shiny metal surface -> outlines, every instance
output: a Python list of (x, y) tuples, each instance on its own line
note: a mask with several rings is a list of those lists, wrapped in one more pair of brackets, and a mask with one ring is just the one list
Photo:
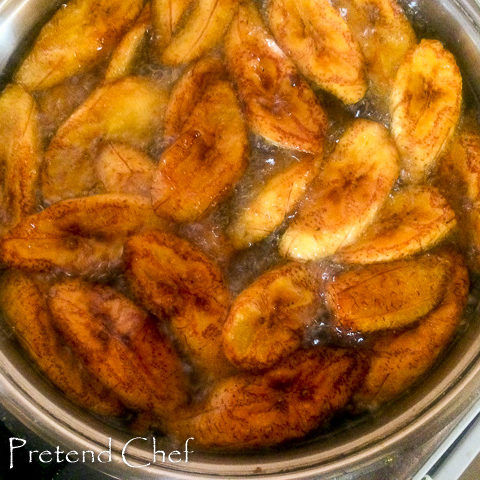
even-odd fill
[[(244, 478), (252, 474), (257, 478), (298, 479), (303, 478), (352, 478), (387, 461), (395, 461), (395, 455), (402, 446), (420, 444), (433, 436), (461, 412), (469, 408), (480, 395), (480, 314), (472, 315), (464, 332), (456, 341), (440, 364), (408, 395), (377, 413), (363, 417), (354, 423), (341, 425), (333, 433), (288, 449), (249, 455), (221, 455), (196, 453), (188, 463), (164, 466), (160, 464), (133, 470), (122, 461), (121, 448), (131, 435), (84, 412), (72, 405), (35, 371), (19, 350), (8, 329), (0, 323), (0, 402), (12, 413), (35, 432), (53, 444), (76, 450), (89, 449), (104, 450), (111, 436), (113, 447), (113, 462), (97, 466), (122, 478), (184, 478)], [(480, 99), (480, 6), (472, 0), (455, 1), (439, 0), (411, 0), (409, 5), (423, 21), (428, 22), (454, 53), (476, 96)], [(0, 72), (0, 86), (10, 72), (14, 62), (11, 58), (21, 54), (22, 47), (32, 36), (35, 30), (58, 3), (54, 0), (2, 0), (0, 4)], [(131, 463), (145, 463), (150, 461), (151, 450), (131, 447)]]

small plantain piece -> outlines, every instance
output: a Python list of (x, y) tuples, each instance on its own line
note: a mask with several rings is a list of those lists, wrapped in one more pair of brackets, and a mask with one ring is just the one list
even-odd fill
[(68, 198), (100, 193), (94, 165), (94, 160), (102, 143), (110, 141), (126, 143), (138, 149), (146, 149), (163, 127), (163, 119), (168, 97), (166, 90), (151, 79), (139, 77), (126, 77), (97, 88), (88, 98), (68, 119), (59, 129), (46, 151), (44, 169), (42, 175), (42, 189), (45, 201), (49, 204)]
[(111, 193), (119, 193), (135, 195), (140, 195), (150, 198), (150, 192), (154, 169), (154, 164), (150, 157), (142, 152), (129, 146), (124, 144), (111, 142), (104, 146), (95, 160), (95, 166), (97, 178), (103, 185), (106, 192)]
[(147, 229), (167, 227), (167, 222), (155, 215), (147, 198), (130, 195), (104, 194), (59, 202), (37, 214), (28, 216), (12, 229), (0, 241), (0, 260), (3, 265), (29, 271), (60, 271), (76, 275), (100, 275), (120, 265), (124, 241), (128, 235)]
[(195, 221), (205, 214), (230, 192), (243, 173), (246, 167), (247, 135), (243, 118), (233, 90), (228, 82), (220, 81), (209, 87), (185, 124), (182, 132), (171, 146), (164, 150), (154, 174), (151, 193), (153, 206), (157, 213), (179, 222)]
[(230, 372), (232, 367), (224, 356), (221, 339), (223, 325), (227, 315), (230, 302), (230, 295), (224, 284), (220, 270), (201, 251), (194, 247), (187, 241), (171, 234), (153, 231), (130, 237), (126, 243), (125, 254), (126, 274), (133, 294), (145, 308), (160, 318), (169, 318), (172, 330), (181, 348), (198, 368), (209, 376), (218, 377)]
[(155, 45), (158, 50), (163, 51), (166, 46), (170, 43), (177, 26), (185, 13), (192, 2), (192, 0), (152, 0), (152, 20), (155, 31)]
[(393, 194), (386, 202), (375, 221), (364, 233), (358, 241), (339, 250), (337, 260), (343, 263), (360, 263), (364, 264), (390, 261), (410, 256), (429, 249), (441, 241), (453, 230), (457, 223), (454, 211), (436, 188), (429, 186), (408, 186)]
[(318, 349), (305, 351), (301, 350), (293, 354), (271, 370), (262, 375), (238, 374), (217, 383), (204, 401), (200, 404), (180, 412), (167, 424), (167, 432), (178, 439), (194, 437), (194, 446), (205, 448), (219, 447), (234, 450), (272, 446), (294, 438), (300, 438), (326, 421), (333, 413), (345, 406), (364, 377), (367, 369), (363, 357), (350, 350), (336, 349), (324, 347)]
[(78, 356), (69, 349), (53, 325), (49, 309), (42, 291), (30, 275), (17, 271), (11, 270), (3, 274), (0, 280), (0, 305), (7, 321), (12, 327), (20, 343), (44, 374), (73, 402), (100, 415), (119, 415), (124, 411), (124, 407), (115, 395), (86, 370), (85, 366)]
[(287, 216), (291, 214), (299, 202), (304, 196), (308, 186), (318, 173), (320, 158), (308, 156), (296, 161), (282, 171), (274, 175), (256, 191), (248, 203), (242, 207), (230, 226), (228, 232), (234, 246), (239, 250), (250, 246), (254, 243), (264, 239), (280, 226)]
[(445, 149), (455, 130), (460, 117), (462, 98), (462, 76), (453, 56), (438, 40), (424, 40), (405, 57), (397, 73), (390, 98), (391, 126), (392, 134), (401, 154), (403, 166), (402, 177), (408, 183), (422, 183), (427, 179), (436, 165), (438, 159)]
[(352, 104), (361, 100), (365, 94), (367, 89), (364, 60), (358, 44), (352, 35), (346, 22), (328, 0), (271, 0), (268, 11), (269, 23), (276, 41), (287, 55), (293, 59), (301, 73), (320, 87), (336, 96), (347, 104)]
[(370, 361), (370, 369), (359, 390), (355, 393), (354, 402), (358, 410), (373, 409), (401, 394), (411, 386), (432, 366), (441, 353), (450, 342), (461, 320), (463, 311), (467, 301), (469, 282), (468, 270), (461, 255), (452, 251), (444, 254), (444, 258), (449, 264), (448, 282), (446, 288), (446, 293), (440, 305), (413, 328), (400, 333), (388, 332), (375, 341), (369, 353)]
[(35, 101), (21, 86), (9, 84), (0, 95), (0, 162), (2, 174), (0, 200), (0, 235), (16, 224), (25, 216), (33, 212), (37, 205), (36, 191), (38, 186), (38, 178), (39, 170), (42, 159), (42, 153), (38, 122), (38, 113)]
[(340, 274), (327, 284), (325, 295), (328, 307), (333, 315), (333, 327), (345, 332), (358, 332), (365, 334), (381, 330), (402, 328), (414, 322), (431, 311), (441, 300), (449, 280), (450, 266), (440, 255), (427, 254), (418, 258), (358, 267)]
[(134, 410), (149, 411), (161, 418), (172, 414), (182, 404), (186, 402), (186, 381), (180, 358), (167, 338), (159, 332), (153, 319), (123, 295), (108, 286), (90, 284), (76, 278), (56, 284), (50, 289), (48, 301), (52, 314), (53, 321), (72, 349), (82, 358), (88, 369), (117, 395), (125, 405)]
[(320, 281), (312, 271), (302, 264), (291, 262), (283, 266), (275, 268), (263, 274), (252, 284), (240, 293), (233, 302), (223, 329), (224, 350), (227, 357), (233, 364), (242, 369), (261, 371), (270, 367), (300, 347), (306, 327), (313, 323), (323, 303), (320, 294)]
[(399, 162), (397, 150), (386, 129), (379, 124), (368, 120), (358, 120), (346, 131), (320, 173), (312, 183), (306, 201), (300, 206), (298, 214), (282, 236), (279, 247), (281, 255), (294, 259), (305, 260), (318, 260), (333, 254), (340, 248), (354, 242), (371, 222), (386, 199), (399, 173)]
[(67, 78), (91, 68), (106, 59), (122, 36), (139, 14), (143, 5), (143, 0), (71, 0), (64, 8), (59, 8), (50, 21), (45, 24), (35, 42), (34, 46), (21, 65), (14, 78), (16, 82), (21, 84), (28, 90), (38, 90), (51, 87), (61, 82)]
[(216, 45), (221, 40), (225, 33), (235, 14), (238, 4), (237, 0), (194, 0), (192, 9), (181, 28), (176, 30), (168, 44), (161, 54), (162, 63), (169, 65), (176, 65), (188, 63), (200, 57)]
[(244, 104), (246, 114), (249, 125), (253, 132), (263, 137), (270, 142), (282, 147), (313, 153), (322, 153), (327, 125), (327, 118), (313, 91), (297, 71), (295, 65), (280, 49), (264, 25), (260, 16), (253, 3), (242, 0), (238, 12), (231, 25), (225, 39), (225, 52), (227, 65), (236, 83), (240, 98)]

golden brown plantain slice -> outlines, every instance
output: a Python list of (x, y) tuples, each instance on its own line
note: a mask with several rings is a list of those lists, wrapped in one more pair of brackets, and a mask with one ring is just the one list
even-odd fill
[(152, 19), (156, 34), (155, 37), (157, 48), (161, 51), (170, 43), (174, 32), (183, 15), (184, 15), (192, 0), (152, 0)]
[(468, 273), (461, 255), (451, 252), (443, 256), (450, 265), (449, 272), (449, 281), (447, 285), (446, 294), (439, 306), (420, 322), (418, 326), (400, 333), (389, 332), (375, 341), (370, 353), (370, 369), (362, 385), (353, 398), (358, 409), (375, 408), (397, 396), (407, 389), (424, 373), (429, 369), (450, 341), (460, 322), (467, 299), (469, 283)]
[(15, 81), (21, 84), (28, 90), (37, 90), (51, 87), (71, 76), (86, 70), (105, 59), (140, 12), (143, 4), (143, 0), (72, 0), (64, 8), (59, 8), (53, 17), (42, 29), (32, 49), (21, 65), (15, 76)]
[(45, 375), (76, 404), (102, 415), (120, 415), (124, 409), (118, 398), (113, 393), (86, 370), (82, 361), (65, 344), (57, 331), (53, 327), (51, 315), (44, 296), (31, 276), (20, 272), (11, 270), (2, 276), (0, 283), (0, 300), (1, 308), (8, 322), (12, 327), (21, 344)]
[(0, 164), (1, 168), (0, 205), (0, 235), (19, 222), (21, 218), (33, 212), (37, 205), (36, 191), (37, 187), (39, 170), (42, 159), (41, 145), (37, 119), (38, 113), (35, 101), (21, 86), (11, 84), (7, 86), (0, 96)]
[(140, 195), (150, 198), (150, 193), (154, 168), (154, 164), (150, 157), (142, 152), (127, 145), (119, 143), (108, 143), (102, 149), (99, 155), (95, 160), (95, 166), (97, 178), (103, 185), (106, 192), (113, 193), (119, 193), (135, 195)]
[(237, 8), (237, 0), (194, 0), (193, 7), (184, 24), (181, 28), (175, 31), (170, 41), (164, 50), (161, 56), (162, 63), (169, 65), (176, 65), (188, 63), (200, 57), (217, 44), (221, 39), (232, 20)]
[(293, 59), (299, 69), (304, 75), (323, 89), (333, 94), (348, 104), (356, 103), (363, 98), (367, 89), (364, 61), (359, 45), (352, 35), (346, 22), (328, 0), (271, 0), (268, 11), (269, 23), (276, 40), (285, 53)]
[(365, 375), (366, 365), (362, 358), (356, 352), (325, 347), (317, 350), (298, 351), (283, 361), (278, 366), (262, 375), (240, 374), (221, 381), (216, 385), (202, 404), (182, 412), (169, 422), (167, 430), (170, 434), (179, 439), (194, 437), (194, 444), (198, 447), (220, 447), (230, 449), (250, 448), (271, 446), (287, 440), (301, 437), (318, 426), (327, 419), (336, 411), (344, 407)]
[(52, 313), (53, 321), (71, 347), (82, 359), (90, 370), (122, 400), (126, 406), (136, 410), (150, 411), (162, 418), (171, 414), (186, 401), (186, 381), (180, 359), (167, 338), (159, 332), (152, 318), (128, 299), (111, 287), (90, 284), (76, 279), (65, 281), (55, 285), (50, 289), (48, 302)]
[(59, 129), (47, 149), (42, 179), (43, 196), (48, 204), (67, 198), (87, 195), (99, 188), (93, 161), (102, 142), (112, 141), (126, 143), (136, 148), (143, 149), (147, 147), (163, 127), (163, 119), (168, 97), (166, 90), (151, 79), (139, 77), (127, 77), (97, 88), (89, 97), (69, 118)]
[(259, 13), (250, 1), (242, 1), (237, 14), (232, 23), (226, 37), (225, 52), (228, 67), (233, 76), (238, 88), (240, 98), (244, 104), (249, 126), (255, 133), (280, 146), (312, 153), (322, 152), (327, 124), (327, 118), (316, 96), (304, 79), (300, 76), (291, 60), (280, 49), (265, 27)]
[(462, 77), (453, 55), (443, 47), (439, 41), (423, 39), (417, 47), (408, 54), (399, 69), (393, 87), (390, 102), (390, 110), (392, 118), (391, 131), (401, 154), (403, 165), (402, 178), (411, 183), (422, 183), (432, 172), (439, 156), (444, 150), (455, 130), (460, 116), (462, 97)]
[(125, 253), (126, 273), (131, 289), (135, 296), (147, 309), (160, 318), (170, 317), (172, 330), (182, 349), (189, 357), (193, 363), (209, 375), (220, 377), (232, 369), (224, 355), (221, 338), (223, 325), (228, 312), (230, 301), (230, 295), (224, 284), (220, 271), (205, 255), (185, 240), (170, 234), (159, 232), (150, 232), (130, 237), (126, 244)]
[(317, 260), (335, 253), (338, 249), (355, 241), (372, 221), (387, 197), (398, 175), (398, 153), (386, 129), (379, 124), (366, 120), (356, 120), (340, 140), (336, 148), (327, 161), (322, 171), (311, 185), (306, 201), (300, 206), (299, 213), (282, 236), (279, 248), (282, 255), (293, 259), (310, 260)]
[(228, 82), (220, 81), (208, 88), (186, 123), (181, 134), (175, 141), (162, 155), (153, 177), (152, 192), (152, 201), (155, 211), (160, 215), (172, 218), (178, 222), (195, 221), (206, 213), (208, 209), (216, 205), (233, 187), (242, 175), (246, 167), (247, 136), (243, 118), (234, 93)]
[(415, 46), (416, 42), (415, 32), (399, 4), (394, 0), (333, 0), (333, 5), (343, 12), (347, 23), (355, 39), (359, 44), (365, 60), (367, 73), (370, 83), (370, 87), (376, 95), (386, 98), (390, 96), (391, 89), (398, 69), (409, 50)]
[(223, 329), (223, 341), (225, 354), (229, 360), (239, 368), (251, 370), (267, 369), (296, 350), (300, 347), (306, 327), (314, 321), (322, 304), (319, 278), (303, 264), (291, 262), (281, 267), (278, 267), (263, 274), (252, 284), (240, 293), (233, 302)]
[(305, 157), (273, 176), (256, 191), (248, 203), (244, 205), (229, 227), (228, 234), (234, 246), (238, 249), (245, 248), (265, 238), (275, 230), (294, 209), (298, 203), (304, 196), (308, 186), (317, 174), (321, 160), (317, 157)]
[(436, 188), (428, 186), (409, 186), (395, 193), (388, 199), (378, 215), (375, 221), (364, 233), (358, 241), (339, 250), (337, 257), (338, 261), (349, 263), (367, 263), (384, 262), (406, 257), (431, 248), (445, 238), (457, 224), (455, 214), (445, 199)]
[(27, 217), (0, 240), (0, 260), (4, 265), (31, 271), (53, 271), (60, 270), (70, 274), (83, 275), (103, 274), (120, 264), (125, 239), (129, 235), (146, 229), (157, 228), (166, 228), (168, 222), (156, 216), (151, 207), (150, 201), (142, 197), (129, 195), (106, 194), (68, 200), (55, 204), (40, 213)]
[(370, 333), (379, 330), (403, 328), (430, 312), (440, 301), (445, 291), (451, 266), (439, 255), (428, 254), (414, 259), (358, 267), (340, 274), (326, 286), (326, 301), (333, 315), (333, 324), (335, 328), (348, 332)]

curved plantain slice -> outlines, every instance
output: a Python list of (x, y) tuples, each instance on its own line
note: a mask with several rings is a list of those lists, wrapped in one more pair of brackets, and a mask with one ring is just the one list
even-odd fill
[(305, 328), (314, 321), (322, 304), (320, 293), (320, 281), (302, 264), (292, 262), (269, 271), (260, 276), (256, 281), (240, 293), (233, 302), (223, 329), (224, 350), (227, 357), (233, 364), (242, 369), (255, 370), (267, 369), (299, 348), (302, 341)]
[(42, 159), (41, 145), (37, 119), (38, 113), (35, 101), (22, 87), (12, 84), (7, 86), (0, 96), (0, 162), (2, 173), (0, 192), (0, 235), (16, 224), (25, 216), (33, 212), (37, 204), (36, 191), (37, 187), (39, 170)]
[(237, 85), (240, 97), (244, 104), (249, 126), (255, 133), (280, 146), (312, 153), (322, 152), (327, 124), (327, 118), (314, 93), (304, 79), (300, 76), (291, 60), (282, 52), (266, 29), (256, 8), (250, 1), (242, 1), (237, 14), (230, 27), (225, 39), (225, 52), (228, 67)]
[(180, 413), (167, 424), (167, 431), (178, 439), (193, 437), (196, 447), (220, 447), (230, 449), (240, 449), (271, 446), (292, 439), (301, 437), (321, 424), (335, 412), (345, 406), (354, 391), (365, 376), (366, 368), (365, 360), (353, 351), (323, 347), (319, 349), (296, 352), (273, 369), (262, 375), (239, 374), (224, 380), (215, 385), (213, 389), (203, 403)]
[(175, 141), (162, 155), (153, 177), (152, 192), (152, 201), (155, 211), (160, 215), (172, 218), (178, 222), (194, 221), (201, 217), (230, 191), (242, 175), (246, 167), (247, 134), (241, 112), (231, 86), (226, 81), (219, 81), (210, 87), (195, 108), (185, 125), (181, 134)]
[(358, 44), (354, 39), (345, 21), (335, 9), (328, 0), (272, 0), (269, 5), (269, 23), (276, 40), (285, 53), (292, 58), (301, 72), (308, 78), (322, 88), (336, 96), (346, 103), (351, 104), (360, 101), (366, 93), (367, 85), (364, 69), (364, 60)]
[(127, 77), (97, 88), (88, 98), (69, 118), (59, 129), (46, 151), (44, 168), (42, 176), (42, 189), (45, 201), (51, 203), (68, 198), (87, 195), (99, 188), (93, 161), (102, 142), (110, 141), (127, 143), (136, 148), (143, 149), (147, 147), (163, 127), (163, 119), (168, 97), (166, 90), (151, 79), (139, 77)]
[(180, 359), (167, 338), (159, 332), (152, 318), (121, 294), (110, 287), (92, 284), (76, 279), (63, 282), (55, 285), (50, 289), (48, 302), (51, 310), (54, 324), (60, 331), (70, 346), (82, 359), (90, 370), (122, 400), (125, 405), (135, 410), (150, 411), (162, 418), (175, 412), (178, 407), (186, 401), (186, 381)]
[(340, 248), (355, 241), (372, 221), (387, 197), (398, 175), (398, 153), (386, 129), (379, 124), (366, 120), (357, 120), (344, 134), (322, 171), (312, 184), (306, 200), (300, 208), (298, 214), (281, 238), (279, 248), (282, 255), (293, 259), (310, 260), (317, 260), (333, 254)]
[(371, 88), (376, 95), (387, 99), (390, 95), (397, 71), (409, 50), (417, 44), (415, 33), (399, 4), (394, 0), (333, 0), (333, 5), (345, 14), (345, 19), (355, 39), (359, 44), (365, 60), (367, 73)]
[(406, 390), (428, 370), (451, 340), (460, 322), (468, 295), (469, 279), (467, 270), (461, 255), (451, 252), (443, 256), (450, 263), (446, 293), (439, 306), (426, 317), (415, 327), (400, 333), (387, 332), (375, 342), (370, 353), (370, 369), (360, 389), (355, 393), (354, 399), (357, 409), (373, 409), (397, 396)]
[(390, 197), (380, 211), (374, 223), (368, 228), (357, 242), (339, 250), (337, 257), (338, 261), (348, 263), (367, 263), (384, 262), (406, 257), (431, 248), (447, 236), (457, 224), (455, 214), (445, 199), (436, 188), (428, 186), (411, 186), (397, 192)]
[(63, 8), (58, 9), (54, 16), (42, 29), (32, 49), (21, 65), (14, 78), (16, 82), (21, 84), (28, 90), (37, 90), (51, 87), (74, 75), (86, 70), (105, 59), (140, 12), (143, 5), (143, 0), (72, 0)]
[(44, 374), (73, 402), (98, 414), (105, 415), (118, 415), (122, 413), (124, 408), (119, 400), (114, 394), (87, 371), (83, 363), (70, 349), (66, 347), (58, 332), (54, 329), (48, 307), (43, 294), (33, 279), (27, 274), (11, 270), (3, 275), (0, 281), (0, 305), (8, 323), (12, 326), (19, 341)]
[(437, 305), (443, 296), (449, 277), (450, 265), (441, 256), (428, 254), (419, 258), (358, 267), (340, 274), (326, 286), (326, 301), (333, 315), (334, 327), (347, 332), (371, 333), (379, 330), (403, 328), (425, 315)]
[(31, 271), (53, 271), (60, 270), (70, 274), (83, 275), (103, 274), (120, 264), (124, 242), (127, 236), (145, 229), (166, 227), (166, 221), (156, 216), (151, 207), (150, 201), (143, 197), (126, 195), (104, 194), (59, 202), (39, 213), (27, 217), (0, 240), (0, 260), (5, 265)]
[(141, 195), (150, 198), (150, 192), (154, 168), (154, 163), (146, 154), (127, 145), (119, 143), (108, 143), (102, 149), (99, 155), (95, 160), (96, 176), (103, 185), (106, 192), (113, 193), (119, 193), (135, 195)]
[(455, 130), (460, 116), (462, 97), (462, 77), (453, 55), (443, 47), (439, 41), (423, 39), (417, 47), (408, 54), (399, 69), (393, 87), (390, 102), (390, 110), (392, 118), (391, 131), (401, 154), (403, 165), (402, 178), (411, 183), (421, 183), (428, 177), (435, 166), (439, 156), (444, 150)]
[(161, 55), (162, 62), (167, 65), (177, 65), (191, 62), (204, 54), (219, 42), (231, 22), (237, 7), (237, 0), (194, 0), (193, 8), (181, 29), (174, 32), (170, 42)]
[(211, 376), (223, 376), (232, 370), (223, 353), (221, 338), (223, 325), (228, 312), (230, 296), (225, 286), (219, 269), (200, 251), (184, 240), (171, 234), (156, 232), (148, 232), (130, 237), (126, 244), (125, 253), (126, 275), (134, 295), (147, 309), (160, 318), (169, 317), (172, 330), (181, 348), (196, 366)]
[(155, 41), (157, 49), (161, 51), (171, 42), (173, 34), (182, 17), (185, 13), (192, 2), (192, 0), (152, 0), (152, 18), (155, 31)]
[(254, 194), (252, 198), (240, 211), (229, 228), (228, 233), (233, 245), (238, 249), (246, 248), (265, 238), (275, 230), (294, 209), (298, 203), (304, 196), (307, 188), (318, 172), (319, 158), (307, 157), (295, 162), (284, 170), (274, 175)]

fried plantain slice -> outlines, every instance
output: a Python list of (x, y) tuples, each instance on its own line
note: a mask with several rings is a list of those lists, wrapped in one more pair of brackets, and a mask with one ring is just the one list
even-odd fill
[(247, 448), (264, 447), (278, 444), (287, 440), (301, 437), (318, 426), (327, 419), (336, 411), (343, 408), (365, 375), (366, 365), (362, 357), (353, 351), (323, 347), (317, 350), (299, 351), (290, 356), (273, 369), (262, 375), (240, 374), (223, 380), (216, 384), (208, 396), (201, 404), (185, 410), (169, 422), (167, 429), (170, 434), (179, 439), (190, 436), (195, 438), (195, 446), (205, 448), (218, 447), (237, 450)]
[(192, 2), (192, 0), (152, 0), (152, 16), (155, 33), (155, 43), (158, 50), (163, 51), (166, 46), (171, 42), (173, 34), (182, 17), (185, 13)]
[(181, 362), (175, 350), (166, 337), (160, 333), (151, 317), (124, 296), (110, 287), (90, 284), (78, 279), (70, 279), (55, 285), (50, 289), (48, 301), (52, 314), (53, 321), (71, 347), (82, 359), (90, 370), (121, 399), (126, 406), (135, 410), (151, 411), (161, 418), (170, 415), (182, 404), (186, 401), (186, 381)]
[(219, 202), (233, 187), (242, 175), (246, 167), (247, 136), (244, 121), (234, 93), (228, 82), (220, 81), (209, 87), (185, 124), (182, 132), (172, 145), (162, 154), (154, 175), (151, 194), (154, 209), (160, 215), (169, 217), (178, 222), (196, 221)]
[(25, 216), (33, 212), (37, 205), (36, 191), (37, 187), (39, 170), (42, 159), (42, 152), (38, 124), (38, 111), (34, 99), (20, 86), (10, 83), (0, 95), (0, 163), (2, 172), (0, 190), (0, 235), (16, 224)]
[(51, 87), (71, 76), (83, 72), (106, 59), (122, 36), (139, 14), (143, 5), (143, 0), (72, 0), (66, 5), (58, 9), (50, 21), (45, 24), (35, 42), (33, 47), (20, 66), (14, 78), (16, 82), (22, 85), (28, 90), (38, 90)]
[(126, 143), (138, 149), (146, 149), (163, 128), (163, 119), (168, 97), (166, 90), (151, 79), (139, 77), (126, 77), (99, 87), (88, 98), (69, 118), (59, 129), (49, 145), (45, 157), (45, 164), (42, 176), (42, 189), (45, 201), (51, 203), (68, 198), (89, 195), (99, 189), (93, 161), (102, 143), (110, 141)]
[(291, 262), (283, 266), (275, 268), (263, 274), (252, 284), (240, 293), (233, 302), (223, 329), (223, 343), (226, 356), (234, 364), (241, 369), (256, 370), (267, 369), (299, 348), (302, 341), (305, 328), (314, 321), (322, 305), (319, 279), (303, 264)]
[(309, 79), (325, 90), (340, 98), (344, 103), (351, 104), (360, 101), (366, 93), (367, 86), (364, 61), (359, 45), (352, 35), (346, 22), (328, 0), (272, 0), (269, 4), (268, 15), (270, 27), (277, 42), (286, 54), (293, 59), (300, 71)]
[(391, 131), (401, 155), (403, 166), (402, 177), (407, 183), (422, 183), (431, 173), (454, 132), (459, 120), (462, 100), (462, 77), (453, 55), (443, 47), (439, 41), (423, 39), (418, 46), (407, 55), (397, 73), (390, 100), (390, 110), (392, 118)]
[(355, 241), (372, 221), (387, 197), (399, 173), (397, 150), (386, 129), (379, 124), (368, 120), (356, 120), (340, 140), (336, 148), (327, 161), (323, 169), (312, 184), (305, 202), (300, 206), (298, 214), (281, 238), (279, 248), (281, 255), (294, 259), (307, 260), (317, 260), (335, 253), (338, 249)]
[(73, 402), (98, 414), (105, 415), (120, 415), (125, 409), (115, 394), (88, 372), (80, 358), (69, 349), (53, 326), (50, 312), (43, 293), (31, 276), (18, 271), (11, 270), (3, 274), (0, 280), (0, 305), (7, 321), (12, 326), (20, 343), (44, 374)]
[(348, 332), (370, 333), (380, 330), (402, 328), (414, 322), (432, 310), (440, 301), (445, 291), (451, 266), (439, 255), (428, 254), (418, 258), (358, 267), (340, 274), (326, 286), (326, 300), (333, 317), (333, 324), (335, 328)]
[(394, 398), (406, 390), (430, 368), (451, 340), (460, 322), (464, 308), (467, 302), (469, 282), (468, 271), (461, 255), (455, 252), (444, 253), (444, 259), (450, 264), (446, 294), (439, 306), (426, 317), (415, 327), (400, 333), (388, 332), (375, 341), (370, 352), (370, 369), (360, 388), (355, 394), (354, 399), (357, 409), (372, 409)]
[(209, 376), (222, 376), (232, 370), (223, 352), (221, 337), (223, 325), (227, 315), (230, 302), (230, 295), (224, 284), (220, 270), (206, 256), (187, 241), (171, 234), (153, 231), (130, 237), (126, 243), (125, 254), (126, 273), (131, 289), (135, 296), (145, 308), (160, 318), (168, 317), (173, 332), (182, 349), (196, 366)]
[(225, 50), (227, 65), (236, 83), (240, 98), (244, 104), (248, 122), (253, 132), (263, 137), (270, 142), (280, 146), (312, 153), (322, 152), (327, 125), (327, 118), (317, 98), (307, 83), (298, 73), (293, 63), (280, 49), (265, 27), (259, 13), (251, 1), (241, 1), (238, 12), (231, 25), (225, 39)]
[(142, 197), (130, 195), (105, 194), (76, 199), (72, 199), (57, 203), (37, 214), (28, 216), (0, 240), (0, 260), (4, 265), (30, 271), (63, 271), (70, 274), (81, 275), (100, 275), (120, 265), (125, 238), (129, 235), (146, 229), (157, 228), (167, 228), (167, 222), (155, 215), (151, 207), (150, 201)]
[(341, 262), (352, 263), (367, 263), (384, 262), (404, 258), (429, 249), (445, 238), (457, 224), (455, 213), (437, 189), (432, 186), (407, 186), (407, 187), (393, 194), (386, 202), (375, 221), (364, 233), (358, 241), (339, 250), (337, 260)]

